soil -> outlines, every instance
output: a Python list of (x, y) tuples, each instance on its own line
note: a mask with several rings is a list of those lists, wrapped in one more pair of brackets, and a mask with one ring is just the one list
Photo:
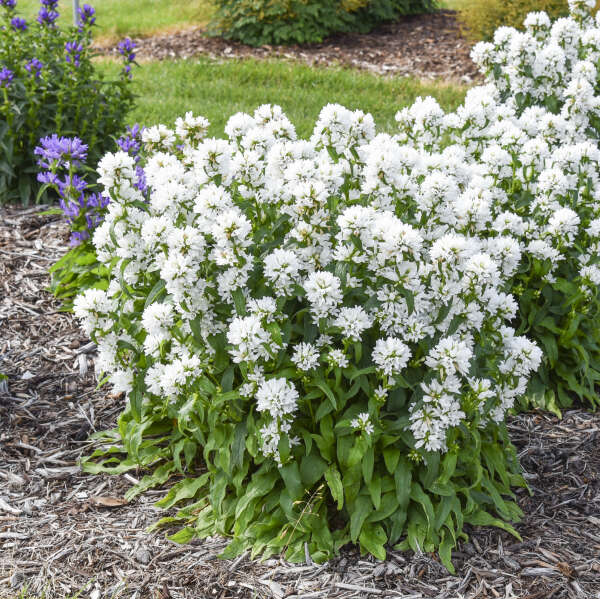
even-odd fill
[(509, 420), (511, 438), (517, 447), (531, 491), (517, 494), (525, 516), (518, 528), (522, 541), (492, 527), (470, 530), (470, 541), (461, 543), (454, 555), (457, 576), (450, 575), (433, 556), (390, 551), (385, 563), (363, 557), (350, 548), (326, 565), (302, 564), (290, 565), (279, 559), (221, 561), (217, 556), (227, 542), (219, 537), (180, 546), (166, 539), (164, 531), (149, 533), (146, 528), (164, 514), (152, 505), (165, 491), (155, 489), (126, 505), (122, 495), (143, 473), (110, 476), (82, 474), (77, 460), (95, 448), (88, 435), (114, 426), (123, 401), (104, 389), (96, 390), (92, 363), (93, 349), (71, 315), (60, 311), (60, 306), (45, 290), (48, 284), (47, 269), (65, 250), (69, 231), (56, 217), (42, 216), (37, 209), (0, 209), (0, 371), (8, 374), (8, 383), (0, 387), (0, 597), (15, 599), (20, 590), (49, 599), (77, 596), (93, 599), (267, 598), (282, 599), (355, 598), (454, 599), (600, 599), (600, 414), (574, 409), (565, 413), (563, 420), (541, 413), (522, 414)]
[[(453, 11), (444, 10), (433, 14), (406, 17), (397, 22), (383, 25), (368, 34), (342, 34), (331, 36), (322, 43), (309, 45), (267, 46), (256, 48), (221, 38), (207, 36), (204, 29), (198, 28), (167, 34), (135, 39), (137, 46), (136, 53), (140, 59), (189, 58), (196, 55), (206, 55), (218, 59), (241, 58), (284, 58), (322, 66), (338, 65), (369, 70), (381, 74), (409, 75), (430, 79), (440, 78), (467, 83), (481, 79), (477, 68), (470, 58), (471, 43), (462, 36)], [(103, 52), (116, 53), (116, 48), (101, 48)]]

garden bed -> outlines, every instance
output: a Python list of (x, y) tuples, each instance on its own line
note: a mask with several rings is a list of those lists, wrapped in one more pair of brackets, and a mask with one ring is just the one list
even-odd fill
[(364, 69), (381, 74), (411, 75), (426, 78), (443, 78), (466, 83), (482, 79), (470, 57), (471, 43), (462, 37), (453, 11), (441, 11), (436, 13), (406, 17), (399, 21), (381, 26), (368, 34), (341, 34), (330, 37), (322, 43), (313, 45), (267, 46), (256, 48), (221, 38), (207, 37), (202, 27), (178, 32), (135, 39), (138, 56), (144, 59), (188, 58), (195, 55), (207, 55), (220, 58), (285, 58), (302, 61), (313, 66), (340, 65)]
[(229, 562), (216, 559), (226, 541), (215, 538), (181, 547), (166, 540), (161, 532), (149, 534), (144, 530), (162, 515), (152, 504), (163, 492), (151, 491), (125, 508), (122, 496), (140, 474), (108, 477), (82, 475), (76, 462), (92, 450), (87, 434), (113, 426), (123, 401), (104, 389), (96, 390), (92, 362), (93, 350), (71, 315), (59, 312), (60, 307), (46, 291), (48, 266), (64, 252), (69, 231), (57, 218), (38, 215), (39, 209), (0, 211), (0, 371), (9, 375), (8, 387), (0, 390), (0, 597), (13, 598), (24, 585), (32, 595), (45, 591), (48, 598), (68, 597), (85, 588), (92, 597), (218, 597), (224, 599), (238, 597), (312, 598), (329, 597), (496, 598), (600, 598), (600, 415), (572, 409), (561, 421), (546, 414), (524, 414), (509, 421), (512, 440), (516, 444), (533, 494), (519, 493), (519, 503), (526, 516), (518, 528), (522, 542), (494, 529), (477, 529), (453, 556), (458, 575), (453, 577), (433, 558), (392, 551), (385, 563), (363, 558), (351, 549), (322, 567), (311, 564), (291, 566), (274, 559), (261, 563), (242, 558)]

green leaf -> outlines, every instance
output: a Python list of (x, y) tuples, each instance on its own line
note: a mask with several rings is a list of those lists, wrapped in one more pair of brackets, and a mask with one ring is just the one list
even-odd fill
[(356, 542), (359, 537), (363, 524), (368, 516), (373, 511), (373, 507), (370, 498), (361, 494), (356, 500), (350, 511), (350, 535), (352, 542)]
[(344, 503), (344, 491), (340, 474), (335, 465), (330, 465), (328, 469), (325, 471), (324, 476), (333, 498), (337, 503), (337, 509), (341, 510)]
[(444, 530), (442, 534), (442, 540), (439, 547), (439, 553), (440, 559), (442, 563), (447, 569), (453, 576), (456, 572), (451, 560), (451, 553), (456, 544), (452, 536), (448, 531)]
[(494, 517), (484, 510), (479, 509), (473, 513), (465, 516), (464, 521), (475, 526), (494, 526), (502, 529), (508, 532), (514, 536), (519, 540), (522, 540), (519, 534), (511, 525), (504, 521)]
[(385, 464), (387, 469), (389, 473), (393, 475), (395, 473), (400, 457), (400, 450), (394, 447), (388, 447), (383, 450), (383, 455)]
[(305, 489), (302, 483), (302, 479), (298, 465), (296, 461), (292, 461), (292, 462), (284, 466), (279, 469), (280, 474), (290, 495), (294, 499), (298, 499), (304, 494)]
[(368, 485), (371, 481), (373, 475), (374, 463), (374, 450), (371, 446), (366, 452), (362, 460), (362, 469), (364, 481)]
[(246, 301), (242, 289), (236, 288), (231, 294), (234, 301), (235, 308), (238, 316), (246, 316)]
[(388, 539), (382, 526), (378, 524), (371, 524), (367, 523), (362, 529), (359, 538), (359, 540), (361, 547), (378, 559), (383, 561), (386, 557), (386, 551), (384, 546)]
[(320, 457), (314, 453), (311, 453), (301, 459), (300, 469), (301, 479), (305, 486), (309, 488), (321, 479), (328, 467), (326, 462)]
[(147, 297), (144, 306), (144, 310), (150, 305), (161, 298), (167, 293), (165, 288), (166, 284), (162, 279), (157, 282), (149, 293)]
[(209, 479), (209, 473), (206, 473), (196, 478), (187, 478), (175, 484), (164, 498), (155, 503), (156, 507), (167, 509), (181, 501), (195, 497), (197, 492), (203, 487), (205, 486)]
[(174, 534), (167, 537), (170, 540), (179, 544), (185, 544), (190, 542), (194, 538), (195, 534), (195, 529), (190, 527), (185, 527)]
[(231, 462), (232, 468), (241, 467), (244, 459), (245, 444), (247, 433), (247, 421), (242, 421), (235, 426), (231, 452)]
[(405, 510), (407, 508), (411, 492), (412, 470), (408, 462), (405, 458), (402, 458), (397, 465), (397, 467), (394, 472), (394, 479), (397, 498), (401, 509)]
[(143, 393), (141, 388), (139, 384), (136, 384), (130, 393), (128, 398), (131, 411), (134, 418), (138, 423), (141, 422), (142, 409), (143, 399)]

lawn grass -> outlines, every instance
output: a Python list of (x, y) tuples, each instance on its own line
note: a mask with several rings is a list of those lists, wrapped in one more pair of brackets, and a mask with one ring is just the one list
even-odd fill
[[(80, 6), (86, 2), (94, 6), (97, 12), (97, 25), (94, 36), (104, 38), (118, 38), (126, 36), (140, 36), (167, 30), (207, 24), (215, 8), (209, 0), (80, 0)], [(26, 19), (34, 19), (40, 5), (39, 0), (17, 0), (17, 7)], [(73, 16), (71, 0), (59, 0), (59, 9), (61, 16), (60, 22), (63, 26), (72, 23)]]
[[(147, 62), (134, 71), (134, 90), (139, 95), (135, 108), (127, 120), (147, 125), (160, 123), (172, 124), (175, 118), (190, 110), (209, 119), (211, 123), (210, 135), (222, 136), (224, 126), (230, 116), (239, 111), (251, 112), (263, 103), (279, 104), (296, 127), (299, 135), (308, 136), (322, 107), (328, 103), (339, 103), (351, 109), (359, 108), (374, 115), (379, 131), (392, 131), (394, 127), (394, 115), (402, 107), (413, 102), (417, 96), (432, 95), (446, 109), (453, 109), (461, 103), (468, 88), (464, 85), (442, 82), (423, 82), (409, 77), (385, 77), (360, 71), (340, 68), (314, 68), (289, 61), (238, 59), (222, 61), (201, 58), (175, 61)], [(113, 62), (103, 62), (101, 67), (109, 77), (115, 74), (119, 67)]]

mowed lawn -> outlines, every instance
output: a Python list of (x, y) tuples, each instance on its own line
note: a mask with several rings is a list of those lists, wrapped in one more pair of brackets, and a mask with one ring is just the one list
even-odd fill
[[(172, 124), (176, 117), (190, 110), (209, 119), (211, 123), (210, 135), (222, 136), (225, 124), (230, 116), (238, 111), (253, 112), (256, 107), (264, 103), (279, 104), (296, 127), (299, 136), (309, 135), (322, 107), (328, 103), (339, 103), (351, 109), (360, 109), (373, 115), (380, 131), (394, 131), (394, 115), (401, 108), (413, 102), (416, 97), (430, 95), (437, 99), (444, 109), (453, 109), (461, 103), (468, 87), (456, 84), (441, 82), (424, 82), (410, 77), (384, 77), (362, 71), (339, 68), (314, 68), (289, 61), (238, 59), (222, 61), (201, 58), (175, 61), (144, 62), (140, 69), (134, 69), (134, 90), (138, 95), (136, 106), (127, 120), (145, 125), (161, 123)], [(118, 70), (118, 64), (106, 61), (100, 65), (108, 78), (114, 76)]]
[[(97, 18), (95, 32), (95, 37), (111, 38), (148, 35), (156, 32), (207, 24), (215, 8), (209, 0), (80, 0), (81, 7), (84, 3), (90, 4), (97, 10)], [(17, 0), (17, 9), (26, 19), (34, 19), (40, 6), (39, 0)], [(73, 17), (72, 0), (59, 0), (60, 23), (62, 26), (72, 23)]]

